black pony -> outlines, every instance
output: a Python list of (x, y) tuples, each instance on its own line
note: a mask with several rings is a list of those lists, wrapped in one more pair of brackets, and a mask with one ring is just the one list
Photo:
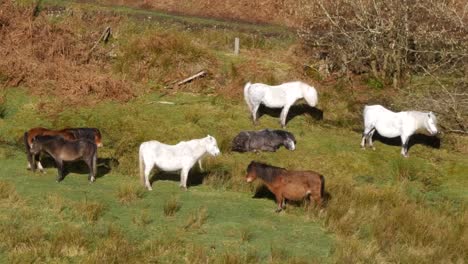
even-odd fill
[(265, 151), (274, 152), (282, 146), (284, 145), (288, 150), (295, 150), (296, 141), (294, 136), (292, 133), (282, 130), (275, 130), (265, 129), (258, 131), (244, 131), (240, 133), (233, 139), (232, 146), (232, 151), (240, 152), (259, 151)]
[[(35, 156), (42, 151), (47, 153), (55, 160), (58, 171), (57, 181), (59, 182), (63, 180), (64, 176), (63, 169), (63, 161), (67, 161), (84, 160), (88, 166), (90, 171), (88, 178), (90, 182), (94, 182), (96, 175), (97, 147), (95, 143), (86, 139), (78, 139), (73, 141), (69, 141), (60, 136), (37, 136), (32, 140), (31, 149), (30, 149), (33, 159), (33, 164), (35, 164)], [(36, 166), (31, 166), (34, 171)]]

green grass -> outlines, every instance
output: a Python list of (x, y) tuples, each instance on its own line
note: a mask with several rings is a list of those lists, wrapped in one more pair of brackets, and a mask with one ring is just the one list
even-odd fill
[[(298, 116), (288, 123), (288, 129), (296, 135), (298, 142), (297, 149), (293, 153), (281, 148), (277, 153), (245, 154), (229, 152), (229, 142), (238, 131), (253, 129), (242, 101), (233, 101), (213, 96), (199, 96), (187, 94), (160, 97), (159, 93), (153, 93), (124, 104), (105, 102), (92, 107), (71, 109), (54, 116), (53, 120), (45, 113), (41, 115), (30, 113), (38, 119), (33, 122), (23, 122), (25, 112), (35, 108), (36, 100), (25, 95), (20, 91), (9, 90), (6, 94), (8, 116), (2, 120), (4, 126), (0, 135), (3, 142), (1, 149), (2, 180), (13, 185), (22, 201), (21, 208), (35, 220), (35, 227), (40, 228), (34, 239), (47, 242), (53, 232), (62, 228), (66, 224), (85, 229), (90, 228), (92, 233), (114, 228), (118, 234), (106, 234), (107, 238), (98, 238), (92, 234), (87, 234), (84, 240), (99, 241), (104, 240), (112, 250), (112, 238), (128, 242), (127, 253), (122, 258), (137, 259), (146, 253), (144, 247), (158, 239), (176, 241), (181, 248), (175, 249), (191, 256), (240, 259), (255, 258), (260, 261), (309, 261), (311, 256), (317, 261), (346, 260), (349, 254), (358, 254), (348, 259), (355, 261), (369, 259), (382, 249), (378, 243), (372, 251), (362, 251), (366, 240), (375, 243), (388, 239), (378, 221), (382, 210), (397, 210), (392, 205), (400, 204), (400, 213), (428, 214), (435, 219), (449, 218), (458, 222), (455, 210), (465, 211), (467, 194), (466, 179), (467, 168), (462, 156), (445, 149), (434, 149), (419, 145), (410, 148), (410, 159), (400, 158), (399, 147), (375, 142), (377, 151), (359, 149), (360, 134), (310, 121), (310, 116)], [(26, 170), (26, 160), (18, 140), (19, 132), (35, 125), (52, 123), (57, 127), (89, 125), (99, 127), (104, 135), (104, 147), (99, 150), (99, 157), (117, 159), (119, 163), (111, 166), (111, 172), (101, 177), (93, 184), (88, 183), (86, 174), (70, 173), (61, 184), (55, 182), (56, 168), (48, 168), (46, 174), (35, 174)], [(204, 165), (207, 174), (202, 184), (189, 187), (187, 193), (178, 188), (178, 175), (174, 175), (174, 181), (155, 181), (152, 192), (143, 191), (140, 186), (137, 170), (137, 148), (142, 141), (154, 139), (169, 143), (205, 136), (207, 133), (216, 136), (223, 154), (216, 158), (205, 158)], [(244, 182), (245, 167), (253, 159), (293, 169), (314, 169), (325, 175), (327, 189), (333, 198), (323, 211), (305, 211), (302, 206), (289, 205), (285, 213), (276, 214), (274, 201), (265, 198), (255, 199), (251, 198), (254, 187)], [(94, 257), (114, 253), (100, 251), (92, 244), (70, 246), (74, 260), (83, 260), (85, 255), (78, 252), (94, 252)], [(260, 118), (260, 127), (279, 127), (277, 118), (265, 115)], [(396, 232), (407, 239), (412, 237), (411, 232), (402, 230)], [(56, 255), (44, 254), (43, 259), (64, 256), (60, 250)], [(411, 253), (404, 253), (400, 260), (413, 260)], [(7, 259), (16, 260), (21, 256), (10, 253)], [(172, 101), (175, 105), (159, 104), (159, 100)], [(357, 210), (353, 216), (349, 210)], [(12, 210), (4, 207), (3, 212)], [(370, 211), (372, 216), (364, 217)]]
[[(360, 150), (360, 112), (362, 100), (360, 92), (349, 89), (350, 81), (343, 79), (328, 89), (319, 86), (320, 102), (318, 107), (324, 111), (324, 120), (318, 121), (306, 115), (296, 116), (287, 126), (297, 139), (297, 148), (293, 153), (282, 148), (277, 153), (230, 153), (230, 142), (239, 131), (266, 128), (279, 128), (278, 118), (265, 115), (260, 118), (260, 125), (254, 127), (241, 97), (243, 84), (248, 80), (275, 83), (304, 76), (300, 70), (296, 71), (300, 55), (291, 55), (292, 38), (262, 37), (240, 29), (218, 31), (205, 25), (205, 20), (184, 22), (165, 29), (174, 22), (170, 19), (164, 22), (125, 21), (113, 29), (117, 37), (105, 49), (115, 44), (119, 50), (119, 56), (104, 61), (113, 74), (134, 80), (135, 88), (146, 87), (133, 99), (124, 103), (107, 99), (93, 105), (57, 107), (61, 98), (29, 96), (28, 88), (2, 89), (0, 104), (0, 262), (47, 262), (124, 263), (147, 262), (180, 263), (304, 263), (316, 262), (355, 263), (393, 262), (406, 263), (466, 263), (468, 243), (467, 184), (468, 169), (462, 140), (442, 141), (440, 150), (418, 145), (411, 147), (409, 159), (401, 158), (400, 147), (375, 142), (376, 150)], [(86, 126), (99, 128), (103, 135), (104, 147), (98, 150), (100, 170), (111, 170), (92, 184), (88, 183), (86, 173), (70, 173), (61, 184), (55, 182), (56, 168), (46, 168), (46, 174), (27, 172), (22, 140), (23, 132), (34, 126), (57, 128)], [(218, 158), (204, 158), (202, 174), (195, 168), (188, 180), (205, 175), (185, 193), (178, 186), (179, 175), (173, 174), (173, 180), (159, 180), (154, 183), (152, 192), (145, 191), (138, 178), (137, 151), (141, 142), (153, 139), (172, 144), (185, 140), (204, 137), (208, 134), (215, 136), (222, 153)], [(325, 176), (326, 188), (332, 198), (322, 210), (291, 204), (280, 214), (274, 213), (275, 202), (265, 197), (256, 199), (251, 198), (259, 183), (248, 185), (244, 179), (246, 166), (253, 159), (292, 169), (316, 170)], [(211, 75), (174, 91), (163, 89), (165, 82), (179, 79), (201, 67), (208, 67)], [(239, 56), (232, 56), (232, 38), (240, 35), (244, 49)], [(103, 7), (76, 5), (85, 12), (102, 11)], [(51, 23), (68, 23), (68, 15), (52, 19)], [(187, 23), (195, 23), (193, 31), (182, 31)], [(382, 96), (383, 89), (373, 89), (372, 96)], [(171, 61), (172, 56), (184, 62), (179, 65)], [(174, 105), (162, 104), (158, 101), (171, 101)], [(157, 44), (167, 38), (167, 43)]]

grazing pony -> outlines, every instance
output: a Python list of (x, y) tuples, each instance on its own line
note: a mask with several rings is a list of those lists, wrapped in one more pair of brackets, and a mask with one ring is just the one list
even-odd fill
[(209, 135), (207, 137), (188, 141), (182, 141), (175, 145), (169, 145), (156, 141), (149, 141), (141, 143), (139, 150), (139, 159), (140, 177), (143, 183), (148, 190), (152, 190), (151, 184), (149, 180), (149, 176), (151, 171), (154, 166), (163, 171), (180, 171), (181, 180), (180, 181), (180, 186), (187, 190), (187, 182), (188, 174), (193, 165), (198, 161), (201, 169), (201, 159), (207, 154), (214, 156), (216, 156), (220, 154), (216, 139)]
[(315, 107), (318, 101), (317, 92), (314, 87), (299, 81), (294, 82), (290, 82), (275, 86), (272, 86), (260, 83), (251, 84), (249, 81), (244, 88), (244, 94), (245, 100), (252, 115), (253, 123), (256, 124), (257, 114), (260, 104), (263, 104), (268, 107), (273, 108), (283, 108), (280, 117), (281, 126), (284, 128), (286, 124), (287, 115), (290, 108), (297, 100), (304, 98), (308, 105), (312, 107)]
[[(33, 157), (30, 151), (31, 145), (34, 138), (38, 136), (61, 136), (65, 139), (68, 140), (87, 139), (93, 141), (98, 147), (102, 147), (102, 139), (101, 132), (96, 128), (68, 128), (60, 130), (52, 130), (40, 127), (36, 127), (29, 130), (30, 131), (25, 132), (23, 137), (27, 155), (28, 163), (28, 169), (30, 169), (34, 166), (36, 166), (36, 164), (32, 164)], [(37, 166), (42, 173), (43, 171), (43, 167), (39, 159), (39, 152), (35, 158), (37, 162)]]
[[(55, 160), (58, 171), (57, 182), (63, 181), (64, 175), (64, 167), (63, 162), (67, 161), (84, 160), (90, 170), (88, 180), (94, 183), (96, 175), (97, 147), (95, 143), (86, 139), (80, 139), (71, 141), (67, 140), (61, 136), (37, 136), (32, 141), (30, 150), (32, 154), (33, 164), (35, 164), (35, 156), (42, 151), (47, 153)], [(33, 165), (32, 170), (37, 169)]]
[(289, 150), (295, 150), (296, 140), (293, 134), (287, 131), (281, 130), (275, 130), (265, 129), (258, 131), (245, 131), (241, 132), (233, 139), (232, 144), (232, 151), (242, 152), (255, 151), (253, 152), (262, 151), (267, 151), (274, 152), (282, 146), (284, 146)]
[(289, 171), (283, 168), (273, 166), (253, 161), (248, 165), (247, 170), (246, 181), (250, 183), (254, 181), (256, 178), (260, 178), (271, 192), (275, 195), (277, 206), (276, 212), (279, 212), (285, 208), (285, 199), (297, 201), (309, 196), (310, 203), (314, 200), (317, 205), (321, 207), (324, 196), (325, 181), (323, 176), (313, 171)]
[(380, 105), (373, 105), (369, 106), (365, 105), (363, 114), (364, 118), (364, 130), (361, 142), (361, 147), (365, 150), (366, 140), (371, 148), (375, 149), (372, 142), (372, 136), (376, 130), (383, 137), (391, 138), (400, 136), (402, 144), (401, 154), (405, 157), (409, 157), (408, 152), (408, 143), (410, 136), (419, 131), (423, 132), (427, 131), (431, 135), (435, 135), (438, 133), (436, 116), (431, 112), (408, 111), (400, 112), (393, 112)]

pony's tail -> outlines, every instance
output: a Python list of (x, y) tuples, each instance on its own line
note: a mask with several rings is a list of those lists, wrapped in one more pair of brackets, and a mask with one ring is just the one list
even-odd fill
[(144, 174), (145, 166), (142, 154), (142, 150), (140, 145), (139, 154), (139, 169), (140, 179), (143, 184), (145, 184), (145, 178)]
[(93, 172), (95, 179), (97, 176), (97, 154), (98, 156), (97, 149), (97, 145), (93, 156), (92, 166)]
[(29, 134), (28, 132), (25, 132), (23, 138), (25, 146), (27, 153), (30, 153), (30, 148), (28, 140)]
[(23, 138), (25, 146), (27, 157), (29, 163), (30, 169), (34, 169), (35, 164), (33, 164), (33, 159), (32, 154), (30, 150), (30, 147), (28, 139), (29, 137), (29, 133), (27, 132), (25, 132)]
[(364, 105), (363, 114), (365, 116), (367, 111), (369, 110), (369, 106), (368, 105)]
[(305, 86), (305, 88), (303, 88), (303, 96), (305, 100), (308, 104), (309, 106), (314, 107), (317, 105), (318, 101), (318, 97), (317, 92), (315, 88), (306, 84), (304, 84)]
[(248, 82), (244, 87), (244, 98), (248, 106), (250, 111), (252, 111), (253, 106), (251, 104), (249, 96), (249, 89), (251, 85), (251, 82)]
[(323, 176), (324, 175), (320, 175), (321, 184), (320, 195), (322, 202), (323, 202), (325, 194), (325, 180)]

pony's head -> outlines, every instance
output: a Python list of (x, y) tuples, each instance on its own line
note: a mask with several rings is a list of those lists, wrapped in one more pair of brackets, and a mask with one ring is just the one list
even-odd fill
[(246, 181), (247, 182), (249, 183), (254, 181), (257, 177), (256, 173), (256, 169), (255, 168), (257, 164), (255, 161), (252, 161), (248, 166), (247, 168)]
[(42, 149), (42, 145), (37, 138), (38, 137), (34, 137), (32, 140), (32, 142), (30, 148), (30, 152), (34, 155), (38, 154), (41, 150)]
[(284, 139), (283, 143), (286, 148), (287, 149), (292, 151), (295, 150), (296, 146), (296, 140), (294, 136), (290, 133), (286, 133), (285, 139)]
[(95, 129), (95, 137), (94, 135), (95, 144), (98, 146), (96, 147), (101, 147), (103, 146), (101, 134), (99, 130), (97, 129)]
[(218, 147), (217, 142), (215, 138), (209, 135), (205, 138), (207, 143), (206, 145), (206, 149), (209, 154), (213, 156), (216, 156), (220, 154), (220, 151)]
[(437, 120), (435, 115), (431, 112), (430, 112), (428, 113), (427, 114), (425, 125), (425, 127), (427, 130), (431, 135), (435, 135), (438, 133), (437, 124)]

